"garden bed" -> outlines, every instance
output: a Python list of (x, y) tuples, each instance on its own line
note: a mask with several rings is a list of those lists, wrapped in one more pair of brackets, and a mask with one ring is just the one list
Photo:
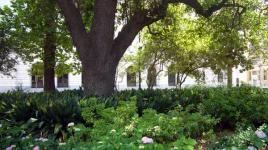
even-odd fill
[(268, 123), (268, 90), (252, 87), (227, 88), (221, 87), (216, 88), (198, 87), (194, 87), (181, 90), (132, 90), (119, 92), (108, 98), (94, 97), (83, 97), (82, 91), (78, 90), (59, 92), (53, 94), (39, 93), (25, 93), (18, 91), (0, 94), (0, 149), (68, 149), (179, 149), (183, 150), (200, 149), (263, 149), (267, 148), (268, 138), (267, 139), (268, 129), (265, 123)]

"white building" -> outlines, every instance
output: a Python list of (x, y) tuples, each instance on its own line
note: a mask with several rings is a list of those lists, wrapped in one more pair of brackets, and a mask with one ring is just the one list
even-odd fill
[[(19, 89), (21, 89), (27, 92), (38, 92), (43, 91), (43, 77), (32, 76), (30, 73), (31, 67), (31, 63), (25, 63), (24, 64), (22, 60), (18, 60), (18, 63), (15, 67), (16, 71), (11, 73), (11, 76), (6, 76), (0, 73), (0, 92), (4, 92)], [(268, 66), (266, 66), (264, 61), (260, 59), (254, 62), (254, 69), (240, 73), (241, 68), (233, 68), (233, 86), (237, 86), (243, 84), (249, 84), (255, 86), (268, 87)], [(139, 85), (138, 80), (138, 75), (129, 74), (127, 70), (132, 64), (121, 61), (119, 64), (116, 79), (115, 85), (117, 90), (133, 89), (138, 89)], [(60, 77), (55, 77), (55, 84), (56, 88), (60, 91), (68, 89), (79, 89), (82, 85), (81, 74), (74, 74), (70, 73)], [(205, 76), (205, 80), (204, 85), (209, 86), (223, 86), (227, 84), (227, 75), (224, 71), (221, 75), (214, 74), (212, 70), (208, 69), (203, 69)], [(154, 88), (175, 88), (175, 81), (174, 77), (168, 75), (167, 67), (163, 67), (162, 70), (156, 79)], [(133, 43), (129, 48), (125, 54), (131, 54), (135, 53), (138, 47), (143, 45), (139, 42), (139, 38), (136, 38)], [(182, 86), (183, 87), (193, 86), (198, 84), (195, 79), (188, 77)], [(141, 73), (142, 82), (141, 83), (141, 88), (148, 88), (146, 81), (147, 77), (147, 72), (146, 70)], [(156, 66), (156, 70), (160, 70), (159, 66)], [(134, 78), (134, 82), (132, 81)]]
[[(27, 92), (38, 92), (43, 91), (43, 77), (32, 76), (30, 73), (31, 67), (31, 63), (25, 63), (21, 60), (18, 60), (18, 63), (15, 67), (16, 71), (11, 73), (11, 76), (7, 76), (0, 73), (0, 92), (5, 92), (14, 90), (21, 89)], [(243, 84), (249, 84), (254, 86), (267, 87), (268, 85), (268, 66), (266, 66), (262, 60), (256, 60), (255, 64), (254, 69), (241, 73), (239, 70), (242, 68), (233, 68), (233, 86), (237, 86)], [(119, 64), (117, 73), (116, 77), (116, 81), (115, 85), (117, 90), (134, 89), (138, 89), (139, 85), (138, 80), (138, 75), (129, 74), (127, 70), (132, 64), (121, 61)], [(56, 88), (60, 91), (68, 89), (79, 89), (82, 85), (81, 74), (74, 74), (70, 73), (59, 77), (55, 77), (55, 84)], [(221, 75), (214, 74), (212, 70), (208, 69), (203, 69), (205, 76), (205, 80), (204, 85), (209, 86), (223, 86), (227, 84), (227, 74), (223, 71)], [(175, 88), (175, 81), (174, 77), (168, 75), (167, 67), (163, 67), (162, 70), (156, 79), (154, 88)], [(129, 48), (126, 53), (131, 54), (135, 53), (137, 48), (141, 45), (137, 37)], [(193, 86), (198, 84), (195, 79), (188, 77), (182, 86), (183, 87)], [(141, 83), (141, 88), (148, 88), (146, 81), (147, 77), (147, 72), (146, 70), (141, 73), (142, 82)], [(159, 66), (156, 66), (156, 70), (160, 70)]]
[[(12, 72), (12, 76), (7, 76), (0, 74), (0, 92), (4, 92), (17, 89), (22, 89), (25, 91), (31, 92), (35, 91), (37, 92), (43, 90), (43, 78), (30, 75), (29, 71), (31, 68), (31, 64), (24, 64), (21, 60), (15, 67), (17, 72)], [(257, 68), (243, 73), (239, 73), (239, 69), (233, 69), (233, 85), (235, 86), (242, 83), (246, 83), (251, 84), (257, 86), (266, 86), (268, 85), (266, 68), (262, 67), (261, 69)], [(132, 75), (127, 71), (131, 64), (121, 62), (118, 68), (120, 68), (116, 77), (116, 87), (118, 90), (131, 89), (133, 88), (136, 89), (138, 88), (138, 77)], [(68, 74), (61, 77), (55, 77), (55, 84), (58, 90), (73, 89), (77, 89), (81, 87), (82, 80), (81, 79), (81, 75)], [(175, 88), (175, 80), (173, 76), (168, 76), (167, 68), (164, 67), (162, 72), (157, 76), (156, 81), (154, 88)], [(216, 75), (209, 69), (204, 69), (205, 75), (205, 85), (210, 86), (215, 86), (226, 85), (227, 79), (226, 73), (224, 73), (220, 76)], [(145, 71), (141, 73), (142, 80), (141, 85), (142, 88), (147, 88), (146, 77), (147, 79), (147, 72)], [(188, 77), (183, 85), (185, 87), (198, 84), (194, 79)], [(156, 65), (156, 70), (159, 69)], [(260, 77), (262, 74), (263, 78)]]

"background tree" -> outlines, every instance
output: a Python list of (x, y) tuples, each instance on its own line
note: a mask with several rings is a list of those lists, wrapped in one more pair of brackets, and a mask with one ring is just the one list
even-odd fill
[(16, 56), (13, 52), (17, 50), (12, 40), (10, 37), (11, 28), (12, 27), (8, 26), (8, 22), (10, 22), (9, 18), (3, 13), (5, 8), (1, 9), (0, 7), (0, 73), (4, 74), (5, 75), (10, 75), (11, 72), (15, 70), (14, 66), (15, 66), (17, 62), (16, 60)]
[[(200, 2), (196, 0), (158, 0), (152, 1), (147, 0), (141, 1), (133, 0), (124, 0), (120, 1), (114, 0), (98, 0), (94, 1), (94, 13), (92, 25), (89, 30), (82, 18), (81, 11), (77, 4), (77, 1), (69, 0), (56, 0), (63, 13), (72, 37), (73, 42), (79, 54), (79, 57), (82, 63), (82, 68), (83, 84), (86, 96), (92, 94), (106, 96), (111, 95), (114, 90), (116, 69), (120, 60), (129, 46), (131, 44), (135, 37), (144, 27), (164, 18), (169, 4), (175, 3), (178, 4), (184, 4), (193, 9), (199, 14), (205, 17), (211, 16), (214, 12), (219, 10), (223, 7), (239, 7), (239, 4), (233, 2), (236, 1), (222, 0), (219, 2), (212, 0)], [(123, 22), (122, 29), (115, 38), (115, 24), (116, 20), (120, 20), (121, 17)], [(122, 15), (115, 16), (116, 14), (124, 14)]]
[(247, 0), (242, 2), (250, 5), (244, 5), (244, 7), (239, 10), (227, 9), (222, 9), (220, 14), (216, 16), (211, 17), (211, 20), (203, 26), (208, 33), (212, 35), (210, 49), (211, 54), (210, 61), (214, 64), (211, 68), (216, 72), (223, 70), (227, 70), (227, 86), (230, 87), (232, 86), (232, 69), (235, 67), (241, 66), (242, 68), (241, 72), (250, 69), (252, 66), (252, 60), (257, 57), (260, 57), (260, 54), (264, 54), (263, 51), (267, 45), (265, 44), (267, 40), (267, 33), (268, 33), (266, 28), (268, 19), (264, 11), (264, 5), (261, 1)]
[[(185, 81), (188, 76), (190, 76), (198, 80), (200, 80), (203, 74), (200, 69), (208, 66), (208, 63), (206, 55), (210, 38), (205, 35), (201, 37), (196, 33), (200, 32), (199, 27), (200, 21), (192, 16), (193, 12), (188, 10), (184, 5), (179, 5), (175, 6), (170, 6), (168, 10), (166, 18), (150, 26), (145, 32), (143, 37), (143, 41), (144, 48), (134, 56), (129, 56), (132, 58), (132, 62), (135, 67), (133, 68), (148, 68), (152, 67), (151, 64), (160, 66), (165, 65), (168, 69), (168, 74), (172, 74), (175, 75), (176, 81), (176, 85), (179, 89)], [(142, 64), (137, 62), (141, 60)]]
[[(9, 24), (12, 28), (13, 31), (11, 36), (15, 42), (14, 44), (21, 50), (17, 53), (22, 57), (24, 61), (31, 62), (35, 62), (39, 63), (42, 62), (43, 66), (37, 65), (33, 65), (33, 67), (39, 67), (30, 70), (42, 70), (38, 72), (43, 74), (33, 74), (44, 77), (44, 91), (49, 92), (55, 91), (55, 85), (54, 81), (55, 75), (55, 69), (58, 69), (62, 71), (61, 74), (68, 73), (69, 70), (60, 69), (63, 65), (71, 67), (71, 64), (66, 63), (66, 60), (74, 57), (73, 62), (75, 59), (75, 55), (68, 31), (66, 27), (62, 16), (59, 14), (55, 0), (16, 0), (11, 2), (11, 5), (9, 9), (7, 9), (6, 14), (9, 15), (12, 20)], [(31, 73), (37, 73), (37, 72), (31, 71)], [(60, 71), (56, 71), (57, 73)]]
[[(141, 73), (145, 71), (146, 73), (147, 71), (146, 79), (146, 83), (148, 87), (148, 89), (153, 89), (153, 88), (157, 83), (156, 84), (157, 77), (163, 70), (163, 63), (165, 63), (164, 58), (164, 52), (159, 49), (158, 50), (157, 44), (150, 43), (147, 43), (143, 48), (139, 48), (139, 50), (134, 54), (130, 55), (126, 55), (124, 60), (127, 62), (131, 63), (132, 68), (132, 72), (138, 73), (138, 80), (139, 88), (141, 88), (141, 84), (142, 80)], [(156, 41), (148, 40), (146, 41), (149, 42), (154, 42)]]
[[(153, 63), (151, 54), (160, 53), (163, 55), (156, 55), (158, 60), (161, 60), (161, 64), (170, 64), (169, 71), (174, 74), (177, 74), (177, 86), (181, 88), (181, 86), (188, 76), (193, 77), (198, 80), (201, 80), (203, 75), (201, 68), (212, 68), (217, 74), (222, 70), (227, 70), (228, 80), (228, 86), (232, 86), (232, 68), (240, 66), (245, 70), (249, 69), (252, 65), (251, 60), (256, 57), (258, 53), (262, 52), (264, 48), (264, 39), (267, 39), (267, 32), (265, 28), (266, 20), (266, 16), (260, 12), (262, 3), (248, 0), (250, 1), (245, 2), (251, 4), (246, 7), (241, 7), (241, 10), (231, 9), (222, 9), (218, 15), (212, 17), (208, 20), (204, 18), (196, 16), (183, 5), (169, 7), (166, 18), (150, 26), (143, 37), (144, 42), (144, 46), (149, 48), (143, 50), (145, 53), (138, 53), (136, 57), (130, 57), (137, 61), (142, 58), (147, 61)], [(140, 58), (140, 54), (144, 54), (144, 56)], [(143, 66), (147, 64), (149, 63), (142, 63)], [(252, 47), (248, 47), (250, 43)], [(133, 62), (137, 66), (137, 62)]]

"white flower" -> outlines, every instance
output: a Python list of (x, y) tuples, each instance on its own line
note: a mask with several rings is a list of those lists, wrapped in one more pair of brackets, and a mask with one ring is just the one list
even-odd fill
[(125, 131), (128, 132), (133, 132), (135, 128), (135, 127), (134, 123), (129, 124), (131, 125), (125, 126)]
[(30, 118), (30, 121), (33, 122), (37, 121), (39, 119), (34, 118)]
[(2, 124), (0, 124), (0, 129), (2, 126)]
[(177, 120), (179, 118), (175, 117), (172, 117), (172, 120)]
[(144, 149), (144, 147), (145, 146), (141, 145), (140, 144), (139, 149)]
[(74, 126), (74, 122), (70, 122), (70, 124), (69, 122), (67, 126), (70, 127)]
[(35, 139), (35, 141), (40, 141), (45, 142), (49, 140), (46, 138), (40, 137), (39, 139)]
[(116, 131), (117, 130), (113, 129), (109, 132), (111, 133), (115, 133)]
[(80, 128), (76, 128), (75, 126), (74, 131), (78, 132), (82, 130)]
[(28, 139), (30, 137), (28, 136), (24, 136), (26, 137), (22, 137), (22, 140)]
[(155, 126), (154, 129), (156, 132), (161, 130), (160, 126)]
[(142, 138), (142, 142), (145, 144), (149, 144), (153, 143), (153, 139), (145, 136), (145, 137)]
[(42, 138), (40, 141), (45, 142), (49, 140), (46, 138)]
[(127, 136), (127, 133), (125, 132), (122, 133), (123, 136)]
[(10, 139), (11, 137), (12, 136), (7, 136), (6, 139)]
[(255, 133), (257, 136), (257, 137), (262, 138), (266, 138), (267, 137), (265, 133), (264, 132), (260, 130), (256, 130)]
[(248, 150), (258, 150), (253, 146), (248, 146)]
[(59, 143), (59, 146), (66, 145), (66, 143)]

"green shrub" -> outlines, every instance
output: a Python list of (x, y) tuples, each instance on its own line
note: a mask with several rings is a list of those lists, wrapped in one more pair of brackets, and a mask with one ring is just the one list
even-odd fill
[(42, 149), (55, 149), (58, 147), (58, 143), (55, 141), (54, 137), (43, 138), (39, 136), (40, 137), (36, 137), (32, 136), (31, 131), (32, 127), (36, 125), (35, 121), (33, 121), (29, 120), (29, 121), (25, 123), (19, 122), (9, 122), (1, 120), (0, 123), (1, 127), (0, 128), (0, 149), (6, 149), (6, 148), (11, 146), (12, 145), (16, 145), (16, 148), (21, 149), (33, 149), (33, 147), (38, 146)]
[(42, 133), (44, 136), (48, 136), (49, 134), (58, 135), (59, 137), (66, 136), (65, 134), (67, 124), (71, 122), (81, 122), (82, 118), (80, 112), (81, 112), (79, 102), (80, 97), (69, 91), (61, 93), (57, 92), (52, 94), (44, 93), (31, 93), (25, 94), (27, 93), (17, 92), (0, 94), (1, 110), (1, 115), (3, 115), (1, 119), (8, 120), (11, 122), (26, 122), (30, 119), (33, 118), (37, 119), (38, 126), (33, 126), (31, 132), (34, 134), (38, 134)]
[(131, 97), (135, 96), (137, 99), (137, 106), (138, 114), (141, 115), (142, 115), (144, 109), (151, 108), (156, 110), (157, 112), (166, 113), (177, 105), (179, 101), (179, 95), (178, 90), (171, 90), (165, 89), (159, 90), (161, 89), (158, 89), (154, 90), (140, 90), (122, 91), (114, 95), (115, 99), (119, 100), (120, 101), (127, 101), (131, 100)]
[(16, 92), (1, 93), (0, 96), (0, 119), (12, 119), (18, 121), (26, 120), (30, 118), (29, 116), (33, 116), (34, 114), (31, 105), (27, 100), (27, 99), (29, 95), (20, 91), (14, 91)]
[(268, 91), (263, 89), (250, 87), (241, 87), (239, 88), (215, 88), (210, 90), (208, 98), (203, 101), (203, 102), (199, 104), (199, 110), (204, 114), (208, 114), (215, 117), (220, 119), (220, 126), (224, 128), (225, 127), (234, 128), (237, 126), (246, 126), (250, 124), (258, 126), (259, 125), (268, 122)]
[[(91, 98), (87, 101), (83, 100), (80, 102), (83, 107), (82, 115), (88, 124), (92, 124), (89, 130), (84, 130), (87, 128), (79, 126), (79, 130), (80, 134), (75, 135), (70, 139), (74, 140), (73, 143), (80, 142), (86, 142), (86, 140), (79, 141), (80, 137), (87, 137), (94, 145), (96, 144), (98, 148), (104, 145), (110, 145), (109, 149), (116, 149), (116, 145), (120, 147), (120, 142), (124, 148), (124, 146), (133, 146), (137, 148), (141, 144), (141, 138), (145, 136), (153, 138), (155, 142), (155, 146), (159, 147), (159, 144), (164, 144), (170, 146), (179, 141), (185, 135), (188, 137), (200, 137), (203, 133), (210, 132), (218, 121), (208, 116), (204, 116), (199, 113), (194, 113), (193, 115), (189, 112), (178, 109), (171, 111), (166, 114), (162, 113), (158, 113), (152, 109), (144, 109), (142, 117), (137, 114), (136, 100), (135, 102), (136, 97), (130, 97), (131, 101), (120, 101), (116, 107), (106, 107), (104, 103), (99, 103), (96, 98)], [(89, 133), (81, 133), (81, 130), (87, 132)], [(195, 143), (194, 141), (189, 143)]]
[[(81, 90), (58, 92), (52, 94), (40, 93), (23, 93), (18, 91), (0, 94), (0, 120), (4, 127), (0, 129), (0, 138), (1, 150), (12, 144), (20, 145), (26, 149), (31, 149), (36, 144), (43, 144), (43, 148), (60, 149), (150, 149), (163, 149), (167, 148), (172, 149), (194, 149), (197, 143), (194, 139), (207, 138), (207, 136), (214, 137), (214, 131), (225, 128), (234, 129), (239, 126), (244, 127), (252, 126), (253, 128), (268, 121), (268, 90), (251, 87), (228, 88), (220, 87), (215, 88), (199, 87), (193, 87), (181, 90), (172, 89), (156, 90), (132, 90), (119, 92), (108, 98), (96, 97), (84, 97)], [(241, 138), (237, 141), (246, 141), (244, 146), (254, 145), (256, 147), (258, 140), (250, 130), (251, 137), (247, 137), (248, 141)], [(145, 136), (154, 139), (154, 144), (143, 144), (140, 139)], [(36, 143), (35, 139), (41, 137), (45, 137), (50, 139), (48, 143)], [(232, 143), (229, 141), (224, 144), (224, 140), (221, 141), (223, 147), (234, 146), (240, 142)], [(59, 142), (67, 142), (66, 145), (57, 147)], [(28, 140), (19, 140), (25, 136), (29, 136)], [(9, 134), (12, 138), (5, 140)], [(233, 137), (230, 139), (238, 139)]]

